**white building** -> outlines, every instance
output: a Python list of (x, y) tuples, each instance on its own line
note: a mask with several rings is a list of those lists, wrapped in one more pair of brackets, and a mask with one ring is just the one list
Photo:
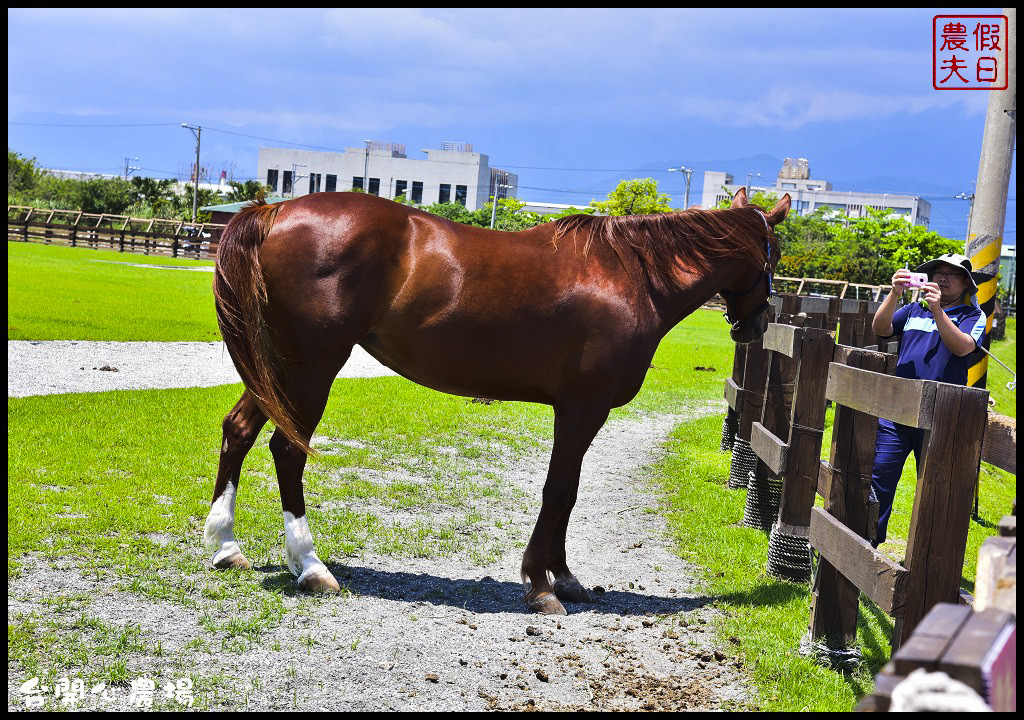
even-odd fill
[[(750, 196), (757, 192), (772, 193), (779, 197), (786, 193), (790, 194), (792, 201), (792, 211), (804, 216), (822, 208), (843, 212), (852, 218), (868, 216), (867, 208), (884, 209), (890, 213), (905, 216), (912, 224), (929, 227), (931, 204), (918, 196), (833, 190), (831, 182), (819, 179), (811, 179), (808, 161), (802, 158), (797, 159), (787, 158), (779, 173), (774, 186), (761, 186), (752, 184), (747, 188)], [(715, 207), (744, 185), (734, 183), (733, 176), (725, 172), (707, 171), (704, 175), (701, 205), (705, 209)]]
[(440, 149), (425, 149), (426, 159), (408, 158), (404, 145), (368, 141), (363, 148), (346, 148), (344, 153), (277, 148), (259, 148), (257, 178), (271, 188), (271, 193), (289, 197), (295, 197), (315, 192), (345, 191), (355, 188), (389, 199), (405, 196), (415, 204), (432, 204), (436, 202), (458, 202), (471, 211), (483, 207), (496, 192), (498, 197), (514, 197), (518, 190), (518, 175), (489, 166), (488, 156), (474, 152), (470, 144), (445, 142)]

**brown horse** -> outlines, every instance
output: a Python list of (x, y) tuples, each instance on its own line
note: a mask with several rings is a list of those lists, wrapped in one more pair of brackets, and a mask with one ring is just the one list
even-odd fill
[(725, 297), (733, 340), (750, 343), (763, 335), (778, 244), (772, 230), (790, 211), (788, 195), (768, 214), (748, 204), (742, 189), (729, 209), (620, 217), (571, 216), (521, 232), (497, 232), (463, 225), (371, 195), (355, 193), (316, 193), (271, 206), (260, 202), (238, 212), (225, 231), (218, 252), (214, 289), (221, 334), (247, 389), (224, 421), (220, 463), (205, 534), (216, 567), (250, 567), (233, 534), (235, 500), (242, 462), (268, 418), (277, 426), (269, 443), (275, 462), (284, 513), (287, 564), (304, 591), (338, 591), (338, 583), (316, 554), (305, 514), (302, 477), (313, 432), (322, 417), (333, 381), (357, 343), (385, 365), (418, 384), (456, 395), (551, 404), (555, 413), (554, 441), (540, 514), (521, 563), (528, 607), (543, 613), (565, 613), (560, 600), (588, 601), (592, 598), (566, 565), (566, 529), (576, 498), (583, 456), (612, 408), (628, 403), (638, 392), (660, 341), (673, 326), (719, 292)]

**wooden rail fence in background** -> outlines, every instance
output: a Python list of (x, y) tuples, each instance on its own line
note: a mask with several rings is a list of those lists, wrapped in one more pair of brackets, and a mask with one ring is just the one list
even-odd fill
[(136, 218), (115, 215), (9, 206), (8, 211), (8, 241), (34, 242), (147, 254), (168, 255), (176, 257), (214, 258), (224, 225), (152, 218)]

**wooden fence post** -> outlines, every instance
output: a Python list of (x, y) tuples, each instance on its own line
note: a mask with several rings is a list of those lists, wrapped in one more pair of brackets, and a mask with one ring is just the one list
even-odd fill
[[(986, 425), (988, 392), (982, 389), (936, 382), (933, 422), (926, 432), (923, 447), (924, 458), (919, 473), (904, 565), (910, 572), (905, 610), (902, 617), (897, 617), (893, 643), (905, 641), (930, 608), (940, 602), (955, 603), (958, 598), (971, 512)], [(937, 557), (942, 562), (930, 562)]]
[[(779, 353), (769, 352), (763, 338), (762, 345), (768, 366), (760, 415), (752, 424), (748, 441), (753, 441), (753, 425), (760, 425), (775, 434), (789, 434), (783, 429), (788, 421), (792, 392), (795, 365), (789, 357)], [(782, 483), (779, 473), (768, 466), (755, 450), (751, 448), (756, 458), (756, 466), (747, 486), (747, 496), (741, 526), (755, 528), (769, 532), (777, 514)], [(777, 322), (789, 325), (801, 325), (807, 318), (803, 315), (799, 315), (801, 300), (797, 295), (783, 295)]]
[(724, 452), (732, 451), (739, 422), (739, 408), (735, 406), (736, 392), (730, 392), (730, 387), (738, 389), (743, 387), (743, 373), (747, 348), (746, 344), (734, 343), (734, 350), (733, 366), (731, 378), (726, 381), (726, 398), (729, 402), (723, 424), (722, 435), (720, 450)]
[[(747, 345), (744, 361), (743, 388), (737, 388), (727, 384), (725, 392), (733, 394), (730, 404), (736, 407), (739, 412), (739, 421), (734, 445), (728, 486), (734, 489), (747, 486), (749, 472), (756, 472), (758, 459), (750, 447), (751, 427), (754, 421), (760, 417), (768, 371), (768, 353), (763, 347), (762, 340)], [(773, 309), (769, 309), (769, 314), (774, 317)]]
[[(835, 414), (831, 452), (826, 474), (824, 511), (859, 538), (868, 538), (867, 496), (869, 491), (874, 458), (877, 417), (838, 404)], [(813, 640), (824, 642), (829, 649), (851, 648), (856, 637), (859, 590), (823, 553), (812, 590), (810, 633)], [(848, 366), (881, 373), (886, 369), (885, 357), (875, 353), (852, 353), (847, 359)]]
[(771, 470), (783, 477), (777, 518), (771, 528), (769, 544), (767, 570), (771, 576), (802, 583), (810, 578), (811, 568), (808, 545), (810, 514), (815, 498), (820, 465), (820, 456), (825, 414), (825, 386), (829, 363), (833, 357), (835, 343), (827, 329), (814, 328), (792, 329), (771, 325), (764, 344), (775, 353), (790, 356), (795, 367), (790, 415), (782, 439), (759, 423), (753, 425), (751, 445)]

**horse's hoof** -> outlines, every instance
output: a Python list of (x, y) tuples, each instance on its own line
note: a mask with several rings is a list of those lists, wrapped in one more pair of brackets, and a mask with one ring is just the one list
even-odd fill
[(572, 577), (566, 579), (556, 580), (553, 587), (556, 596), (562, 601), (578, 603), (590, 603), (594, 601), (593, 596), (576, 578)]
[(553, 593), (549, 592), (542, 592), (535, 595), (532, 591), (526, 595), (525, 600), (531, 611), (547, 615), (567, 615), (566, 611), (561, 603)]
[(243, 569), (248, 570), (252, 568), (250, 561), (237, 549), (232, 552), (227, 553), (222, 556), (219, 552), (212, 560), (213, 567), (217, 569)]
[(324, 567), (314, 569), (304, 572), (298, 580), (298, 586), (303, 592), (312, 593), (340, 593), (340, 587), (337, 581), (331, 573)]

